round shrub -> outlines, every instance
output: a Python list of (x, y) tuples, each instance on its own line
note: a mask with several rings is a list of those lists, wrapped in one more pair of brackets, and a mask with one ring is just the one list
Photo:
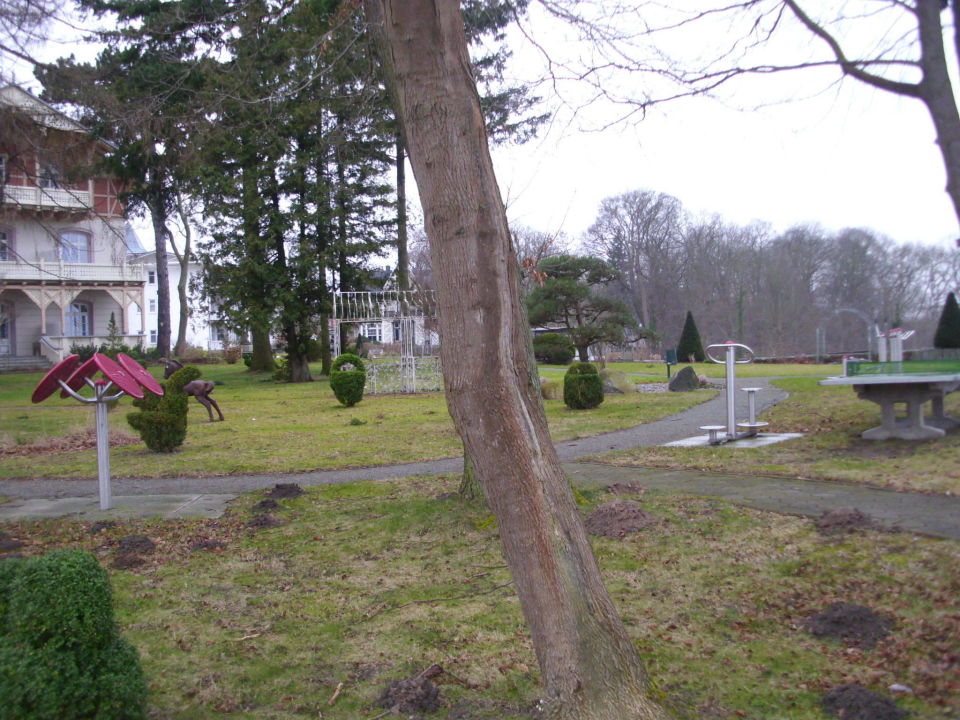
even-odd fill
[(9, 588), (7, 631), (12, 638), (34, 648), (64, 649), (87, 648), (99, 649), (108, 645), (115, 634), (109, 581), (106, 573), (94, 556), (78, 550), (60, 550), (30, 559), (20, 567)]
[(78, 550), (63, 550), (12, 563), (8, 560), (0, 564), (0, 604), (3, 608), (0, 642), (0, 717), (4, 720), (141, 720), (145, 717), (147, 689), (137, 652), (118, 632), (114, 621), (109, 583), (106, 573), (93, 556)]
[(537, 361), (541, 363), (566, 365), (571, 362), (575, 354), (575, 348), (568, 336), (560, 333), (542, 333), (534, 336), (533, 341), (534, 354)]
[(600, 405), (604, 398), (603, 383), (596, 366), (591, 363), (577, 362), (571, 365), (564, 377), (564, 383), (563, 396), (565, 405), (572, 409), (591, 409)]
[(338, 401), (345, 406), (349, 407), (354, 405), (362, 399), (365, 385), (366, 374), (363, 362), (356, 354), (346, 353), (337, 357), (332, 364), (330, 375), (330, 385)]

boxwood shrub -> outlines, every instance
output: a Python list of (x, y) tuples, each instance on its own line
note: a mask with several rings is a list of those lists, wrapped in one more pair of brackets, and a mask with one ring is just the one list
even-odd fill
[(26, 559), (0, 561), (0, 718), (7, 720), (45, 720), (52, 718), (67, 720), (142, 720), (146, 714), (146, 684), (136, 650), (120, 636), (114, 620), (109, 581), (106, 573), (93, 556), (80, 550), (62, 550)]
[(137, 431), (148, 448), (154, 452), (172, 452), (184, 442), (187, 432), (188, 397), (183, 391), (184, 385), (200, 377), (201, 373), (195, 366), (186, 366), (172, 374), (164, 384), (164, 395), (159, 397), (145, 391), (143, 399), (133, 401), (133, 405), (141, 411), (127, 414), (127, 421)]
[(600, 405), (604, 398), (603, 383), (595, 364), (584, 362), (576, 362), (571, 365), (564, 376), (564, 385), (563, 396), (565, 405), (572, 409), (591, 409)]
[(363, 397), (366, 376), (364, 363), (356, 354), (344, 353), (336, 358), (332, 364), (330, 375), (330, 385), (338, 401), (345, 406), (349, 407), (358, 403)]

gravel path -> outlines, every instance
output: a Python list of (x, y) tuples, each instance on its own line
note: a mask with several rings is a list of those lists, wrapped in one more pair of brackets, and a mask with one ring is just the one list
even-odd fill
[[(113, 495), (146, 495), (204, 493), (235, 493), (271, 486), (277, 482), (293, 482), (303, 485), (328, 484), (368, 479), (396, 478), (416, 474), (434, 474), (458, 472), (462, 469), (462, 458), (449, 458), (423, 462), (352, 469), (282, 474), (233, 475), (221, 477), (191, 477), (124, 479), (114, 478), (111, 483)], [(715, 398), (673, 416), (635, 427), (591, 437), (558, 443), (556, 447), (561, 460), (567, 461), (605, 451), (657, 445), (691, 436), (704, 434), (697, 428), (706, 424), (723, 424), (725, 416), (725, 395), (720, 391)], [(16, 498), (54, 498), (94, 496), (98, 493), (96, 480), (37, 480), (0, 480), (0, 495)], [(757, 403), (758, 413), (784, 399), (788, 394), (771, 385), (769, 378), (751, 378), (738, 387), (761, 387)], [(738, 391), (738, 417), (746, 417), (746, 394)]]

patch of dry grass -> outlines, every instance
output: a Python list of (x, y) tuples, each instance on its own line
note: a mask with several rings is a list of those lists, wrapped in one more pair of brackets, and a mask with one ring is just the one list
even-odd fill
[[(62, 520), (5, 524), (7, 536), (23, 541), (28, 554), (66, 545), (90, 548), (108, 566), (116, 556), (119, 539), (133, 532), (150, 536), (159, 548), (142, 565), (128, 570), (111, 569), (120, 624), (141, 652), (151, 688), (152, 718), (328, 718), (365, 720), (383, 712), (373, 704), (389, 680), (416, 674), (439, 663), (444, 716), (455, 708), (467, 718), (521, 718), (537, 697), (539, 674), (493, 526), (484, 510), (464, 504), (454, 494), (457, 478), (416, 478), (313, 488), (274, 513), (284, 524), (273, 529), (250, 530), (251, 512), (263, 493), (243, 495), (220, 520), (123, 522), (91, 536), (89, 524)], [(606, 583), (651, 673), (656, 695), (681, 718), (822, 719), (818, 698), (828, 687), (855, 681), (884, 694), (893, 682), (909, 686), (913, 692), (898, 700), (914, 720), (941, 720), (960, 712), (960, 620), (956, 613), (960, 544), (871, 531), (837, 537), (821, 537), (807, 520), (739, 508), (718, 501), (646, 493), (637, 500), (662, 521), (623, 540), (593, 540)], [(807, 635), (802, 620), (839, 599), (866, 605), (894, 620), (894, 633), (870, 651)], [(602, 491), (583, 491), (584, 512), (613, 497)], [(223, 541), (223, 551), (189, 550), (197, 541)]]

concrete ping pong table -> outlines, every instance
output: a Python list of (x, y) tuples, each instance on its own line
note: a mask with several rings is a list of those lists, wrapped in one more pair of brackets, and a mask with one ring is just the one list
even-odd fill
[[(860, 398), (881, 405), (881, 425), (863, 432), (861, 437), (878, 441), (893, 438), (909, 440), (936, 439), (945, 435), (946, 431), (960, 426), (960, 422), (944, 414), (944, 396), (960, 389), (960, 361), (917, 361), (871, 362), (850, 361), (846, 365), (846, 375), (838, 377), (831, 377), (820, 381), (821, 386), (851, 385)], [(907, 417), (897, 420), (895, 407), (897, 403), (906, 403)], [(925, 420), (923, 408), (927, 401), (932, 401), (932, 416)]]

